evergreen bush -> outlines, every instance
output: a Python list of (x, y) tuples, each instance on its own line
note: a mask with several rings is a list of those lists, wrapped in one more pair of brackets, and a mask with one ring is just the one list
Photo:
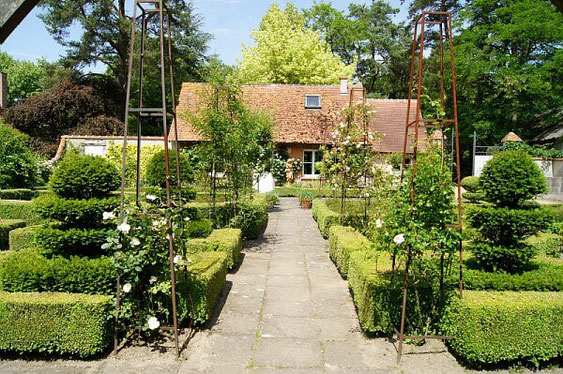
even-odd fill
[[(146, 183), (151, 186), (156, 186), (164, 188), (166, 185), (165, 160), (165, 152), (163, 150), (154, 154), (148, 163), (146, 171)], [(193, 176), (192, 169), (188, 155), (182, 152), (179, 153), (180, 169), (180, 175), (182, 186), (193, 181)], [(176, 160), (176, 155), (174, 151), (170, 151), (169, 158), (170, 185), (172, 189), (177, 187)]]
[(0, 118), (0, 189), (11, 188), (26, 188), (35, 185), (37, 181), (38, 159), (28, 146), (28, 136), (17, 130), (4, 124)]

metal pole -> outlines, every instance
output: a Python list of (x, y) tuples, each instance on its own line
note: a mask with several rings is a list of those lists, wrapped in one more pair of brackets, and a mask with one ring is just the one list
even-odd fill
[(141, 172), (140, 168), (141, 152), (141, 139), (142, 135), (141, 118), (141, 112), (140, 110), (143, 106), (143, 83), (144, 61), (145, 41), (145, 37), (147, 26), (147, 21), (145, 17), (145, 13), (143, 10), (142, 15), (140, 45), (140, 52), (139, 75), (139, 99), (138, 97), (139, 104), (138, 106), (139, 110), (137, 118), (138, 119), (137, 128), (137, 148), (136, 157), (137, 155), (136, 164), (136, 203), (138, 207), (140, 204), (139, 197), (140, 199), (140, 176)]
[(476, 153), (477, 135), (475, 130), (473, 133), (473, 154), (472, 171), (472, 175), (475, 175), (476, 165), (475, 166), (476, 158)]

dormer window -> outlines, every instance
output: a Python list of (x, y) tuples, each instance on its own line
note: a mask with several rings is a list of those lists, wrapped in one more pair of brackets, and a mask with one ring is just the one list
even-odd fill
[(320, 95), (305, 95), (305, 109), (321, 109), (321, 99)]

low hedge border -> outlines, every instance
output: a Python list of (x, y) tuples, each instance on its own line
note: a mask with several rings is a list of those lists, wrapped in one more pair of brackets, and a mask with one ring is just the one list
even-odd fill
[(240, 229), (227, 228), (214, 230), (207, 238), (191, 239), (188, 242), (188, 253), (211, 252), (224, 252), (227, 256), (227, 265), (228, 269), (232, 269), (239, 264), (242, 258), (241, 252), (242, 248), (242, 232)]
[(107, 230), (104, 228), (89, 228), (85, 229), (77, 228), (63, 228), (56, 225), (50, 225), (38, 229), (35, 235), (35, 241), (40, 248), (46, 251), (46, 253), (66, 255), (85, 255), (96, 256), (105, 253), (100, 247), (107, 241)]
[(39, 192), (34, 190), (28, 189), (5, 189), (0, 191), (0, 199), (9, 200), (31, 200), (39, 195)]
[[(304, 190), (312, 193), (314, 197), (321, 198), (335, 198), (339, 196), (340, 191), (336, 191), (331, 188), (333, 187), (309, 187), (297, 186), (285, 185), (283, 186), (279, 186), (274, 188), (274, 192), (280, 197), (298, 197), (300, 191)], [(364, 192), (360, 189), (348, 189), (345, 194), (349, 197), (361, 197)]]
[(13, 230), (24, 227), (26, 225), (25, 221), (18, 219), (0, 219), (0, 249), (8, 249), (9, 245), (9, 233)]
[[(187, 278), (185, 272), (179, 272), (177, 290), (179, 315), (183, 316), (187, 314), (197, 323), (203, 323), (211, 318), (218, 300), (226, 281), (228, 257), (226, 253), (218, 252), (203, 252), (190, 255), (191, 262), (188, 267), (189, 274)], [(193, 302), (193, 310), (191, 307), (192, 304), (188, 295), (188, 290)]]
[(0, 218), (5, 219), (21, 219), (25, 221), (28, 225), (32, 225), (42, 223), (46, 221), (38, 215), (34, 210), (33, 204), (29, 201), (17, 200), (13, 200), (11, 201), (0, 201)]
[(53, 195), (46, 195), (38, 198), (34, 202), (34, 208), (37, 213), (45, 219), (57, 221), (68, 226), (72, 226), (91, 227), (103, 224), (102, 217), (104, 212), (110, 212), (119, 207), (119, 199), (115, 197), (103, 198), (79, 199), (66, 199)]
[(42, 225), (35, 225), (31, 226), (28, 226), (15, 229), (10, 231), (9, 236), (9, 249), (13, 251), (17, 251), (30, 248), (33, 248), (37, 246), (35, 242), (35, 235), (38, 230), (44, 226)]
[(371, 247), (371, 242), (364, 236), (356, 231), (352, 227), (338, 226), (332, 226), (329, 230), (329, 254), (332, 260), (335, 264), (343, 278), (346, 278), (348, 273), (350, 254), (357, 251), (368, 251)]
[(563, 292), (519, 292), (465, 291), (462, 299), (454, 298), (445, 310), (440, 324), (442, 333), (456, 337), (448, 343), (453, 351), (472, 366), (476, 366), (523, 361), (531, 362), (537, 365), (543, 361), (559, 357), (563, 354), (563, 319)]
[(111, 296), (58, 293), (12, 293), (0, 292), (0, 350), (21, 353), (30, 352), (69, 355), (85, 358), (101, 353), (109, 346), (113, 332), (108, 318), (111, 305)]
[(328, 207), (323, 199), (314, 199), (312, 205), (312, 213), (313, 217), (317, 222), (320, 231), (322, 235), (325, 239), (328, 238), (329, 230), (331, 226), (340, 224), (339, 223), (340, 218), (339, 214), (333, 211)]
[(0, 261), (0, 290), (11, 292), (62, 292), (111, 295), (115, 290), (115, 270), (109, 257), (90, 258), (74, 256), (68, 259), (63, 257), (55, 257), (48, 259), (36, 251), (32, 250), (10, 251), (10, 255), (3, 257)]

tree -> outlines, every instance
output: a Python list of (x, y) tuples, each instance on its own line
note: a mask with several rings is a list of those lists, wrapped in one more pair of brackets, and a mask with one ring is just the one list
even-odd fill
[(0, 71), (7, 74), (8, 86), (8, 107), (41, 91), (43, 87), (42, 83), (48, 76), (47, 66), (51, 65), (44, 60), (40, 60), (36, 63), (29, 61), (20, 61), (15, 59), (6, 52), (0, 52)]
[[(42, 14), (41, 18), (56, 41), (67, 48), (67, 55), (63, 60), (65, 65), (77, 68), (88, 66), (99, 62), (107, 66), (108, 72), (115, 77), (120, 87), (125, 88), (127, 76), (131, 21), (131, 17), (126, 10), (125, 0), (47, 0), (42, 4), (47, 13)], [(200, 30), (202, 19), (194, 10), (193, 3), (182, 0), (169, 0), (167, 4), (171, 17), (171, 29), (178, 85), (184, 80), (199, 77), (199, 70), (206, 61), (207, 43), (210, 36)], [(158, 17), (153, 17), (152, 23), (149, 25), (150, 37), (147, 41), (147, 48), (153, 47), (157, 41), (154, 27)], [(80, 25), (84, 31), (78, 40), (71, 38), (71, 27), (76, 24)], [(151, 65), (148, 60), (146, 66), (152, 66), (153, 70), (158, 70), (157, 64)], [(160, 82), (160, 74), (156, 83)]]
[(259, 28), (251, 33), (256, 45), (253, 47), (243, 46), (242, 57), (237, 75), (242, 83), (275, 83), (298, 84), (332, 84), (338, 82), (339, 77), (350, 77), (354, 71), (354, 64), (347, 65), (337, 56), (332, 53), (330, 46), (326, 41), (322, 39), (320, 33), (307, 28), (305, 24), (305, 18), (294, 5), (288, 4), (283, 11), (273, 2), (268, 11), (262, 19)]
[(33, 186), (37, 179), (37, 165), (38, 159), (32, 152), (27, 143), (28, 136), (4, 124), (0, 118), (0, 161), (0, 188), (24, 188)]

